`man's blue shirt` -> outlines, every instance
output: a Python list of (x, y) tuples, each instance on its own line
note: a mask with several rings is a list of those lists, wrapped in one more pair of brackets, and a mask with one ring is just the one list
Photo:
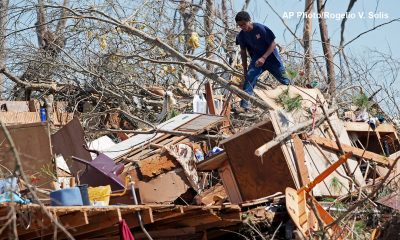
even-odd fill
[[(268, 48), (274, 40), (275, 36), (273, 32), (268, 28), (264, 25), (257, 23), (253, 23), (253, 28), (250, 32), (240, 31), (236, 38), (236, 44), (241, 46), (241, 48), (246, 49), (249, 53), (253, 63), (262, 56), (266, 52)], [(267, 64), (276, 61), (282, 63), (280, 56), (276, 47), (273, 52), (268, 57), (265, 62)]]

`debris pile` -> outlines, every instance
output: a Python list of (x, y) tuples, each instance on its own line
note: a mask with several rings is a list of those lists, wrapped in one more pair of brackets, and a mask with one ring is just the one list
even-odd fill
[[(0, 119), (4, 127), (0, 134), (0, 205), (0, 238), (7, 239), (9, 232), (15, 229), (21, 239), (50, 238), (56, 234), (56, 238), (100, 238), (115, 239), (122, 235), (122, 228), (138, 239), (205, 239), (236, 238), (241, 235), (257, 238), (273, 237), (290, 239), (295, 236), (301, 239), (320, 237), (330, 239), (381, 239), (398, 235), (393, 227), (398, 219), (400, 208), (399, 182), (400, 162), (400, 144), (396, 127), (381, 116), (369, 116), (367, 108), (351, 110), (339, 116), (336, 109), (330, 109), (320, 90), (282, 86), (272, 89), (259, 89), (254, 92), (271, 108), (258, 123), (244, 129), (235, 127), (234, 120), (247, 115), (230, 114), (230, 97), (214, 97), (210, 85), (206, 95), (196, 95), (193, 101), (193, 112), (169, 116), (171, 94), (162, 92), (166, 99), (163, 113), (157, 119), (161, 122), (150, 129), (133, 129), (135, 117), (123, 111), (108, 111), (106, 118), (97, 118), (112, 130), (89, 142), (78, 113), (68, 113), (66, 103), (54, 102), (43, 118), (41, 108), (37, 102), (1, 102)], [(16, 211), (17, 220), (8, 218), (11, 211)], [(153, 88), (147, 91), (158, 94), (161, 90)]]

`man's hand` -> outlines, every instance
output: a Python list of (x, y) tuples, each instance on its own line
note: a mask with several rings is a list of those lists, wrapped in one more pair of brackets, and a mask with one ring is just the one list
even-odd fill
[(260, 57), (256, 62), (255, 64), (258, 68), (259, 67), (263, 66), (265, 62), (265, 58), (264, 57)]

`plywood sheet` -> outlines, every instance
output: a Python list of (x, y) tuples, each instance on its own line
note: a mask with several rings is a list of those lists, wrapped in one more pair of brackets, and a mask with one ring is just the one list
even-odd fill
[(174, 201), (180, 196), (188, 190), (190, 186), (186, 179), (185, 175), (182, 170), (178, 170), (167, 172), (169, 173), (162, 174), (153, 179), (148, 182), (139, 181), (136, 186), (139, 188), (140, 198), (143, 203), (169, 203)]
[[(31, 124), (27, 124), (8, 126), (7, 128), (10, 133), (21, 159), (23, 170), (26, 175), (31, 178), (32, 185), (33, 184), (40, 187), (50, 188), (50, 183), (56, 175), (52, 159), (52, 152), (50, 142), (49, 128), (47, 123), (33, 123)], [(5, 168), (12, 172), (15, 170), (15, 159), (10, 147), (9, 143), (6, 138), (3, 131), (0, 131), (0, 162), (3, 173), (8, 172)]]
[(253, 152), (261, 145), (273, 139), (275, 133), (271, 121), (265, 121), (234, 135), (228, 139), (223, 141), (222, 144), (228, 156), (228, 160), (238, 186), (243, 201), (253, 200), (273, 194), (277, 192), (284, 192), (286, 187), (293, 187), (294, 183), (280, 146), (276, 146), (261, 157), (257, 157)]
[(29, 102), (27, 101), (0, 101), (1, 110), (3, 111), (12, 112), (29, 112)]
[(75, 118), (57, 132), (51, 136), (52, 143), (53, 147), (53, 152), (56, 154), (61, 154), (67, 162), (70, 168), (72, 174), (75, 176), (78, 171), (84, 167), (84, 165), (70, 159), (71, 156), (79, 157), (88, 161), (92, 160), (90, 153), (82, 147), (86, 144), (84, 138), (84, 132), (80, 123), (78, 119)]
[(8, 125), (13, 124), (17, 124), (15, 125), (21, 124), (36, 123), (41, 122), (40, 116), (39, 113), (35, 112), (0, 112), (0, 121), (1, 121)]

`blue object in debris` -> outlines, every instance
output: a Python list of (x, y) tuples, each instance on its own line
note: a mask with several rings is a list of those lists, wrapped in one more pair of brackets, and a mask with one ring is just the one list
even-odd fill
[(6, 192), (2, 194), (0, 194), (0, 203), (6, 203), (13, 202), (17, 203), (26, 204), (30, 203), (30, 200), (28, 199), (24, 199), (22, 198), (17, 194), (13, 192)]
[(46, 112), (46, 108), (42, 107), (40, 109), (40, 116), (41, 122), (46, 122), (47, 118)]
[(71, 187), (73, 188), (69, 188), (53, 191), (50, 193), (51, 205), (54, 206), (82, 206), (83, 204), (81, 193), (79, 188), (77, 187)]

